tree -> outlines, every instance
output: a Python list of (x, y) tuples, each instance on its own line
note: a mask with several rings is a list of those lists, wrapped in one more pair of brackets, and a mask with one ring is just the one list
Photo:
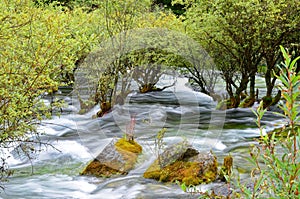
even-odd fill
[(299, 13), (300, 9), (299, 10), (300, 1), (291, 1), (287, 3), (286, 1), (280, 1), (275, 3), (266, 1), (268, 2), (262, 2), (261, 5), (263, 8), (261, 13), (265, 22), (267, 27), (261, 29), (261, 33), (259, 38), (260, 42), (261, 52), (263, 56), (267, 69), (265, 73), (265, 81), (267, 90), (266, 95), (263, 99), (264, 99), (264, 107), (277, 103), (280, 98), (281, 93), (279, 90), (275, 98), (272, 97), (272, 92), (274, 88), (277, 77), (273, 75), (273, 70), (278, 75), (280, 70), (276, 67), (283, 59), (282, 54), (278, 49), (277, 51), (279, 45), (283, 45), (288, 48), (292, 47), (294, 43), (299, 43), (300, 37), (299, 31), (300, 31)]
[(295, 34), (299, 34), (299, 1), (295, 0), (287, 2), (282, 0), (276, 2), (269, 0), (262, 1), (252, 0), (246, 2), (242, 2), (235, 0), (220, 0), (210, 1), (206, 0), (196, 1), (182, 1), (178, 0), (172, 2), (185, 4), (187, 9), (185, 22), (187, 26), (187, 32), (199, 41), (211, 54), (217, 63), (219, 68), (226, 83), (226, 89), (230, 99), (229, 107), (238, 107), (241, 101), (241, 95), (247, 88), (250, 82), (249, 90), (249, 106), (254, 102), (255, 92), (255, 76), (257, 72), (258, 66), (263, 60), (267, 60), (266, 82), (268, 89), (268, 96), (272, 92), (275, 82), (270, 80), (270, 74), (275, 65), (278, 58), (276, 51), (278, 44), (288, 44), (293, 42), (292, 38), (295, 38)]
[[(101, 110), (96, 114), (101, 117), (105, 112), (109, 111), (112, 106), (116, 101), (117, 93), (116, 93), (119, 80), (123, 82), (121, 91), (125, 92), (121, 94), (122, 98), (126, 97), (130, 80), (126, 64), (121, 62), (121, 56), (125, 51), (128, 40), (127, 37), (127, 32), (132, 29), (137, 27), (138, 21), (144, 14), (150, 11), (150, 1), (148, 0), (139, 1), (133, 0), (120, 1), (114, 0), (113, 1), (107, 0), (100, 3), (97, 12), (101, 12), (104, 13), (105, 25), (105, 30), (106, 40), (101, 43), (99, 49), (91, 53), (88, 58), (82, 66), (85, 70), (84, 71), (89, 73), (89, 70), (93, 71), (93, 74), (87, 74), (88, 78), (92, 85), (89, 95), (88, 104), (81, 99), (81, 108), (86, 110), (99, 103)], [(92, 68), (88, 65), (93, 64)], [(105, 51), (109, 51), (108, 55)], [(101, 57), (100, 61), (97, 60)]]
[[(21, 149), (27, 152), (35, 151), (35, 147), (43, 143), (40, 139), (41, 132), (38, 132), (36, 128), (40, 121), (51, 116), (52, 109), (63, 105), (58, 101), (53, 101), (50, 105), (46, 105), (41, 98), (49, 93), (55, 92), (59, 85), (65, 85), (65, 74), (73, 71), (76, 61), (83, 55), (92, 48), (95, 43), (97, 25), (99, 21), (95, 20), (97, 24), (88, 23), (95, 15), (85, 13), (80, 9), (62, 12), (60, 8), (55, 8), (51, 6), (35, 6), (34, 3), (28, 0), (24, 1), (8, 1), (2, 0), (0, 4), (0, 110), (0, 148), (6, 148), (15, 147), (22, 144)], [(1, 151), (1, 160), (4, 162), (8, 155)], [(4, 172), (7, 168), (3, 162), (0, 172)]]
[[(125, 1), (106, 1), (101, 3), (99, 9), (94, 11), (104, 13), (105, 24), (106, 28), (105, 32), (106, 40), (102, 41), (99, 48), (91, 52), (78, 71), (79, 78), (77, 82), (79, 87), (88, 82), (91, 87), (89, 91), (89, 99), (81, 99), (81, 107), (86, 111), (96, 104), (100, 104), (100, 110), (97, 115), (101, 116), (106, 112), (121, 98), (125, 98), (131, 90), (129, 88), (132, 80), (134, 68), (138, 64), (149, 62), (153, 67), (154, 62), (159, 63), (153, 59), (165, 59), (161, 56), (167, 54), (161, 53), (153, 47), (154, 50), (146, 51), (142, 52), (144, 48), (151, 46), (156, 45), (151, 34), (147, 35), (147, 33), (152, 33), (157, 35), (152, 28), (157, 27), (168, 27), (173, 26), (177, 28), (180, 22), (172, 13), (168, 12), (157, 11), (151, 12), (151, 1), (147, 0), (140, 1), (132, 0)], [(81, 72), (86, 74), (86, 79), (82, 77)], [(77, 88), (79, 92), (84, 92), (82, 88)], [(141, 32), (141, 35), (136, 34)]]

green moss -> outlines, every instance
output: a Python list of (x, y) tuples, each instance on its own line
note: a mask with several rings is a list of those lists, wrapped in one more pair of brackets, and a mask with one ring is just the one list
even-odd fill
[(131, 140), (129, 141), (124, 138), (120, 138), (115, 144), (116, 150), (118, 150), (119, 153), (122, 154), (125, 164), (123, 169), (126, 171), (128, 171), (132, 169), (135, 164), (137, 160), (138, 154), (140, 154), (142, 151), (142, 147), (136, 142)]
[(215, 180), (217, 175), (217, 172), (209, 170), (210, 171), (205, 172), (202, 178), (202, 183), (209, 183)]
[(117, 170), (107, 166), (96, 159), (94, 159), (94, 160), (90, 162), (80, 174), (83, 175), (91, 175), (99, 177), (110, 177), (114, 175), (121, 174), (127, 174), (127, 172), (121, 172)]
[(148, 170), (144, 173), (144, 177), (146, 178), (155, 179), (164, 182), (173, 182), (178, 181), (183, 182), (187, 185), (197, 185), (201, 183), (206, 183), (211, 182), (215, 180), (217, 175), (217, 161), (215, 164), (216, 168), (209, 168), (207, 171), (203, 172), (202, 169), (204, 165), (202, 163), (196, 162), (191, 162), (177, 161), (172, 164), (167, 166), (162, 169), (152, 170)]
[(185, 177), (182, 179), (182, 183), (185, 183), (187, 186), (192, 185), (196, 185), (201, 184), (201, 180), (200, 182), (199, 178), (195, 178), (192, 176), (187, 176), (189, 177)]
[(161, 172), (160, 170), (156, 170), (158, 171), (146, 172), (144, 173), (143, 177), (146, 178), (151, 179), (160, 180)]
[(118, 151), (119, 150), (123, 150), (134, 153), (139, 154), (142, 152), (142, 148), (137, 142), (133, 141), (129, 141), (124, 138), (122, 138), (118, 140), (115, 144), (115, 145)]

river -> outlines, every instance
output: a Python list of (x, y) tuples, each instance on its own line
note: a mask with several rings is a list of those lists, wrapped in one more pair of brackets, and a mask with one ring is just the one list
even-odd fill
[[(131, 93), (124, 106), (115, 106), (113, 111), (97, 119), (92, 119), (92, 115), (96, 113), (97, 107), (84, 115), (78, 115), (78, 105), (67, 90), (62, 89), (60, 94), (55, 96), (65, 100), (68, 105), (59, 116), (55, 116), (50, 120), (44, 120), (39, 127), (39, 131), (44, 133), (41, 137), (55, 147), (43, 147), (31, 163), (24, 154), (17, 154), (15, 150), (10, 152), (12, 156), (8, 159), (10, 168), (14, 170), (14, 174), (5, 185), (5, 190), (0, 193), (0, 198), (15, 199), (26, 198), (34, 199), (51, 198), (94, 199), (110, 198), (119, 199), (142, 198), (189, 198), (189, 194), (182, 191), (177, 184), (166, 184), (143, 178), (143, 173), (155, 158), (153, 144), (156, 133), (163, 127), (167, 128), (164, 141), (166, 147), (181, 140), (186, 139), (199, 151), (207, 151), (212, 150), (221, 164), (224, 156), (230, 152), (234, 159), (234, 168), (240, 171), (242, 176), (247, 177), (247, 171), (251, 170), (251, 165), (246, 159), (248, 155), (248, 146), (257, 143), (252, 139), (259, 136), (259, 132), (256, 126), (254, 115), (250, 109), (237, 108), (225, 111), (215, 111), (216, 103), (209, 97), (203, 94), (195, 92), (182, 84), (161, 92), (154, 92), (145, 94)], [(126, 126), (133, 114), (136, 120), (135, 133), (136, 139), (143, 147), (143, 154), (139, 157), (136, 167), (128, 175), (109, 179), (78, 175), (80, 171), (99, 153), (112, 138), (123, 136)], [(282, 119), (269, 111), (264, 115), (263, 122), (267, 131), (271, 130), (282, 123)], [(199, 189), (204, 190), (219, 185), (215, 183), (208, 185), (200, 185)], [(264, 87), (263, 81), (257, 86)]]

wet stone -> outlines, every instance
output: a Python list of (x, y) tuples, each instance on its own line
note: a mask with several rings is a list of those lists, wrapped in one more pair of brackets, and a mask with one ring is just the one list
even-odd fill
[(166, 182), (175, 182), (177, 181), (185, 183), (187, 185), (197, 185), (203, 183), (207, 183), (212, 182), (216, 179), (218, 171), (217, 164), (217, 158), (210, 152), (204, 153), (200, 152), (193, 148), (187, 141), (184, 141), (173, 145), (167, 148), (150, 166), (146, 171), (143, 176), (146, 178), (155, 179), (159, 181)]
[(134, 168), (138, 155), (142, 152), (142, 148), (137, 142), (133, 141), (128, 141), (122, 138), (118, 140), (117, 139), (113, 139), (95, 159), (91, 161), (81, 173), (83, 175), (92, 175), (100, 177), (110, 177), (114, 175), (125, 175)]

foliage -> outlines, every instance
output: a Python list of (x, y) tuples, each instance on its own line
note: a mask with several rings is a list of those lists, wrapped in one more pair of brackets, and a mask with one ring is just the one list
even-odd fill
[[(101, 108), (101, 104), (110, 104), (109, 108), (113, 106), (117, 97), (116, 88), (119, 81), (125, 82), (121, 84), (123, 93), (120, 94), (120, 98), (124, 98), (128, 94), (127, 89), (128, 91), (127, 85), (131, 80), (130, 75), (127, 71), (127, 64), (121, 62), (120, 56), (124, 51), (124, 47), (126, 46), (127, 38), (127, 32), (131, 29), (138, 27), (138, 21), (145, 13), (149, 12), (150, 6), (150, 1), (146, 0), (141, 1), (129, 0), (120, 2), (115, 0), (113, 1), (106, 0), (99, 4), (99, 9), (93, 12), (100, 14), (103, 13), (104, 24), (105, 40), (100, 42), (100, 48), (95, 51), (93, 51), (80, 67), (84, 72), (88, 73), (91, 71), (96, 71), (87, 77), (88, 80), (84, 79), (83, 82), (79, 82), (77, 89), (78, 90), (80, 99), (82, 112), (88, 111), (90, 108), (99, 103)], [(92, 87), (88, 92), (89, 98), (84, 100), (80, 94), (81, 90), (80, 86), (88, 81), (91, 81)], [(79, 70), (79, 81), (82, 75)], [(100, 117), (102, 114), (98, 114)]]
[[(248, 198), (258, 198), (262, 197), (281, 198), (295, 198), (299, 196), (300, 178), (299, 180), (300, 172), (300, 155), (299, 150), (300, 130), (295, 126), (299, 121), (299, 102), (296, 98), (300, 96), (300, 74), (296, 72), (296, 63), (300, 58), (300, 57), (295, 58), (293, 61), (281, 45), (281, 51), (284, 57), (284, 63), (279, 68), (281, 73), (277, 77), (281, 83), (280, 88), (282, 92), (282, 96), (285, 101), (280, 107), (285, 114), (279, 114), (286, 118), (290, 128), (288, 131), (287, 137), (276, 137), (274, 132), (269, 138), (269, 135), (263, 135), (262, 132), (261, 120), (266, 110), (263, 110), (262, 103), (255, 113), (257, 117), (257, 123), (260, 129), (261, 135), (261, 147), (254, 147), (251, 153), (251, 161), (255, 164), (256, 168), (254, 170), (253, 174), (258, 172), (259, 176), (253, 176), (254, 186), (254, 190), (250, 190), (246, 188), (242, 189), (244, 195)], [(263, 161), (264, 165), (259, 164), (260, 159)]]
[[(299, 197), (300, 179), (299, 181), (300, 171), (300, 155), (299, 151), (300, 141), (300, 130), (296, 127), (300, 124), (299, 117), (299, 110), (300, 104), (298, 99), (300, 96), (300, 74), (296, 72), (297, 66), (297, 62), (300, 58), (291, 59), (291, 57), (281, 45), (280, 47), (285, 61), (278, 67), (280, 71), (279, 75), (277, 77), (281, 83), (279, 86), (282, 93), (282, 97), (285, 101), (280, 107), (284, 114), (274, 113), (282, 116), (288, 120), (288, 128), (285, 127), (287, 126), (281, 127), (289, 132), (283, 136), (276, 136), (275, 131), (271, 136), (268, 134), (264, 135), (261, 121), (264, 114), (267, 110), (263, 108), (263, 100), (260, 104), (256, 111), (253, 111), (257, 118), (256, 122), (259, 128), (261, 137), (259, 141), (260, 145), (252, 147), (249, 160), (255, 167), (251, 173), (251, 182), (253, 186), (249, 186), (249, 182), (247, 180), (246, 184), (241, 183), (239, 178), (237, 179), (235, 174), (233, 174), (231, 169), (224, 169), (230, 172), (224, 174), (223, 176), (226, 180), (231, 194), (227, 198), (233, 197), (238, 198), (295, 198)], [(200, 198), (222, 198), (226, 196), (217, 196), (212, 192), (202, 192), (196, 189), (198, 187), (178, 183), (185, 192), (201, 194)], [(232, 187), (231, 182), (233, 182), (236, 186)], [(222, 166), (221, 173), (224, 168)]]
[(161, 49), (149, 48), (143, 48), (129, 53), (125, 55), (121, 58), (122, 63), (126, 64), (127, 68), (131, 69), (131, 76), (134, 81), (138, 84), (140, 92), (144, 93), (152, 91), (161, 91), (173, 85), (174, 84), (168, 85), (162, 88), (158, 88), (155, 86), (163, 75), (172, 73), (169, 70), (174, 68), (174, 64), (177, 67), (184, 67), (187, 63), (182, 57), (171, 52), (168, 52)]
[(270, 97), (275, 84), (276, 78), (272, 80), (272, 70), (280, 57), (280, 53), (275, 50), (279, 44), (286, 45), (299, 42), (299, 29), (300, 25), (299, 14), (299, 1), (295, 0), (287, 2), (282, 0), (274, 2), (270, 0), (264, 1), (251, 0), (242, 2), (237, 0), (216, 0), (212, 1), (206, 0), (197, 1), (189, 0), (187, 1), (177, 0), (173, 3), (180, 3), (186, 5), (187, 11), (184, 20), (186, 27), (187, 33), (200, 42), (214, 59), (221, 72), (223, 77), (226, 82), (226, 89), (231, 101), (231, 107), (238, 107), (241, 101), (241, 93), (247, 91), (248, 86), (251, 88), (249, 93), (251, 98), (255, 98), (255, 76), (257, 72), (259, 64), (266, 61), (267, 69), (265, 78), (268, 91), (267, 93)]
[[(173, 14), (169, 13), (164, 13), (160, 11), (150, 12), (150, 1), (146, 0), (140, 1), (127, 0), (122, 2), (116, 1), (106, 1), (101, 4), (100, 8), (93, 12), (104, 12), (105, 30), (106, 40), (101, 41), (99, 49), (92, 51), (80, 66), (82, 71), (78, 70), (79, 80), (77, 89), (79, 93), (83, 92), (80, 87), (87, 84), (92, 85), (88, 92), (90, 98), (86, 99), (80, 99), (81, 103), (82, 112), (88, 111), (92, 107), (97, 104), (106, 104), (110, 104), (112, 108), (115, 103), (119, 103), (125, 99), (127, 95), (131, 92), (130, 87), (133, 79), (137, 81), (141, 78), (134, 76), (148, 70), (147, 66), (151, 65), (149, 72), (157, 66), (162, 63), (168, 65), (172, 62), (170, 56), (164, 51), (160, 49), (168, 45), (167, 41), (160, 41), (160, 37), (165, 31), (155, 32), (154, 27), (170, 27), (174, 25), (174, 29), (181, 27), (175, 22), (179, 22)], [(153, 88), (161, 74), (160, 69), (152, 77), (154, 78), (152, 82), (140, 82), (141, 86), (155, 84), (150, 86), (150, 90)], [(82, 78), (81, 72), (86, 73), (86, 78)], [(147, 48), (150, 46), (154, 47), (151, 49)], [(139, 65), (139, 69), (135, 68)], [(95, 71), (92, 73), (89, 71)]]
[[(157, 91), (165, 88), (158, 88), (155, 86), (161, 76), (169, 69), (178, 69), (201, 87), (201, 91), (208, 94), (212, 94), (214, 86), (217, 80), (218, 73), (214, 70), (215, 66), (209, 56), (203, 49), (199, 47), (198, 43), (189, 38), (182, 36), (183, 29), (182, 22), (172, 13), (159, 10), (150, 11), (151, 2), (147, 0), (139, 1), (128, 0), (123, 2), (113, 1), (106, 1), (100, 4), (100, 8), (93, 12), (104, 12), (107, 39), (100, 44), (100, 48), (92, 52), (80, 67), (88, 74), (86, 79), (82, 79), (78, 86), (86, 84), (87, 80), (92, 87), (89, 91), (89, 99), (80, 99), (83, 114), (96, 104), (100, 104), (100, 109), (103, 104), (110, 104), (111, 108), (116, 103), (122, 102), (131, 91), (131, 85), (134, 80), (138, 85), (141, 92)], [(178, 31), (178, 35), (168, 32), (169, 29)], [(103, 116), (101, 110), (97, 116)], [(82, 88), (77, 88), (80, 94)], [(154, 28), (161, 28), (156, 31)], [(92, 74), (87, 71), (94, 71)]]
[[(71, 11), (63, 11), (59, 8), (50, 6), (36, 7), (33, 2), (28, 0), (22, 1), (11, 1), (1, 0), (0, 6), (0, 70), (0, 148), (10, 148), (22, 144), (21, 150), (34, 151), (35, 144), (41, 144), (38, 138), (41, 134), (36, 131), (36, 127), (42, 119), (51, 117), (52, 108), (62, 106), (62, 102), (54, 100), (50, 105), (46, 105), (41, 97), (58, 90), (58, 86), (70, 83), (72, 73), (77, 61), (91, 49), (100, 35), (98, 30), (99, 26), (98, 21), (94, 24), (90, 23), (93, 18), (95, 23), (95, 15), (86, 13), (79, 9)], [(1, 158), (6, 159), (6, 154), (1, 150)]]
[(204, 93), (210, 96), (215, 100), (216, 100), (220, 97), (215, 93), (215, 87), (216, 83), (220, 78), (219, 79), (220, 74), (217, 70), (217, 68), (213, 60), (209, 55), (204, 49), (200, 50), (199, 51), (199, 46), (196, 51), (198, 51), (196, 55), (195, 53), (195, 49), (191, 50), (190, 48), (190, 57), (189, 62), (184, 65), (180, 68), (179, 69), (181, 73), (188, 77), (191, 84), (194, 85), (198, 86), (200, 92)]

